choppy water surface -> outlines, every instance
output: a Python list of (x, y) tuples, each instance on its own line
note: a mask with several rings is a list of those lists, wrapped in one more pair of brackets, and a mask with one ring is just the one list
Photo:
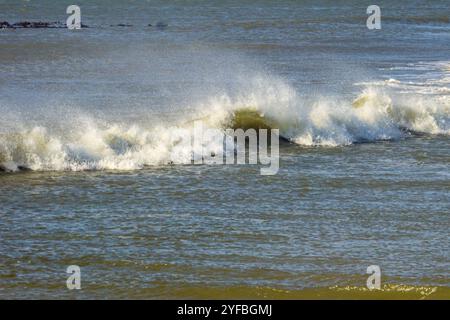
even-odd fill
[[(366, 5), (352, 0), (340, 5), (330, 1), (200, 1), (166, 2), (148, 1), (112, 2), (80, 1), (83, 23), (91, 27), (74, 32), (63, 29), (0, 29), (0, 176), (0, 298), (247, 298), (362, 297), (449, 298), (450, 156), (449, 142), (450, 124), (450, 30), (448, 1), (390, 3), (381, 1), (383, 30), (371, 31), (366, 28)], [(173, 134), (196, 119), (204, 119), (209, 127), (225, 128), (236, 111), (244, 108), (256, 110), (293, 142), (280, 146), (280, 170), (275, 176), (261, 176), (258, 165), (190, 165), (190, 153), (172, 140)], [(0, 1), (0, 21), (65, 21), (66, 1)], [(384, 289), (377, 297), (364, 290), (368, 265), (380, 265)], [(68, 265), (80, 265), (82, 272), (82, 291), (66, 290)], [(175, 153), (180, 166), (167, 164)]]

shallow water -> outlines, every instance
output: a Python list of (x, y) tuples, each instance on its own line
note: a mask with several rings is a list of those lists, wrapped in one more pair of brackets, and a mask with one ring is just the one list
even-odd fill
[[(364, 291), (369, 264), (381, 266), (385, 298), (449, 298), (450, 156), (450, 77), (448, 1), (395, 4), (380, 1), (383, 30), (367, 31), (365, 7), (355, 0), (338, 5), (330, 1), (233, 1), (216, 3), (209, 1), (172, 2), (114, 1), (107, 7), (96, 1), (80, 1), (83, 22), (91, 27), (74, 33), (63, 29), (0, 29), (0, 165), (12, 172), (0, 172), (0, 298), (274, 298), (375, 297)], [(260, 176), (260, 165), (192, 165), (187, 151), (173, 144), (169, 136), (194, 119), (207, 117), (209, 126), (221, 127), (236, 109), (254, 107), (294, 142), (280, 146), (280, 170), (275, 176)], [(66, 4), (59, 1), (25, 2), (0, 1), (1, 18), (12, 22), (25, 20), (64, 21)], [(82, 272), (82, 290), (66, 290), (67, 266), (80, 265)], [(179, 155), (180, 165), (167, 165), (173, 152)], [(110, 26), (129, 22), (133, 27)], [(31, 171), (18, 171), (18, 166), (29, 167)], [(159, 22), (168, 23), (164, 28), (154, 27)]]

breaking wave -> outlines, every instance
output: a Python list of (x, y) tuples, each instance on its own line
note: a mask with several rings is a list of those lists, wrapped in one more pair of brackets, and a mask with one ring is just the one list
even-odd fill
[[(351, 99), (342, 99), (334, 97), (323, 97), (311, 101), (304, 99), (290, 86), (279, 80), (259, 78), (253, 81), (251, 90), (233, 97), (226, 94), (210, 98), (199, 104), (188, 114), (181, 115), (175, 124), (162, 123), (148, 127), (120, 122), (101, 123), (92, 118), (81, 121), (76, 127), (68, 123), (63, 125), (67, 130), (57, 130), (49, 126), (32, 126), (0, 133), (0, 171), (16, 171), (21, 169), (69, 171), (92, 170), (134, 170), (153, 165), (163, 165), (175, 161), (179, 163), (191, 163), (192, 155), (202, 150), (192, 150), (190, 137), (186, 137), (186, 129), (191, 128), (194, 121), (199, 120), (208, 128), (279, 128), (281, 135), (293, 143), (306, 146), (338, 146), (383, 140), (396, 140), (418, 133), (437, 135), (450, 135), (450, 97), (441, 88), (439, 94), (417, 93), (417, 86), (409, 84), (412, 90), (399, 92), (398, 86), (409, 86), (393, 79), (380, 83), (365, 84), (360, 93)], [(204, 147), (213, 152), (223, 146), (213, 141), (204, 141)]]

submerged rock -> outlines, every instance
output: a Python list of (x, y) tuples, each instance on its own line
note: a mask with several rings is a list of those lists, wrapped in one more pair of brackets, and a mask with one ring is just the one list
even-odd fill
[(168, 24), (163, 22), (157, 22), (156, 27), (157, 28), (161, 30), (162, 30), (168, 27)]
[(121, 27), (130, 27), (134, 26), (130, 24), (125, 24), (121, 23), (116, 25), (111, 25), (111, 27), (116, 27), (114, 26)]

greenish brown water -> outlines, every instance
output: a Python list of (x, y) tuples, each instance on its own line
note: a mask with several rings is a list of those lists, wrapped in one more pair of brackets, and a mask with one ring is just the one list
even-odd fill
[[(383, 30), (372, 32), (365, 27), (366, 7), (358, 1), (345, 1), (339, 5), (331, 1), (259, 1), (111, 2), (107, 8), (97, 1), (79, 1), (87, 28), (76, 32), (60, 29), (0, 29), (0, 174), (0, 298), (37, 299), (41, 298), (232, 299), (262, 298), (273, 299), (449, 299), (450, 276), (449, 234), (450, 222), (450, 95), (449, 29), (447, 1), (394, 4), (382, 0)], [(173, 143), (170, 137), (195, 119), (207, 119), (212, 127), (230, 123), (237, 127), (265, 127), (267, 120), (293, 143), (280, 145), (280, 169), (275, 176), (260, 176), (260, 165), (191, 165), (189, 152)], [(66, 3), (62, 1), (0, 1), (1, 20), (65, 20)], [(365, 287), (369, 265), (380, 265), (382, 273), (382, 291), (370, 291)], [(67, 267), (74, 264), (81, 267), (81, 290), (66, 289)], [(233, 119), (232, 115), (245, 107), (258, 110)], [(146, 27), (159, 21), (169, 24), (164, 28)], [(112, 27), (120, 22), (134, 25), (128, 28)], [(173, 154), (182, 164), (170, 165)]]

